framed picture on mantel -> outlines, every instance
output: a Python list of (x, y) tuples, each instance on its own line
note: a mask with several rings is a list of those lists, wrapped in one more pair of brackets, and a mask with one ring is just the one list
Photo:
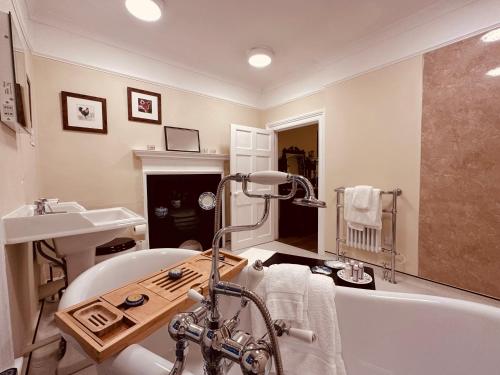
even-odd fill
[(162, 121), (161, 116), (161, 94), (139, 89), (129, 87), (127, 88), (128, 106), (128, 117), (129, 121), (141, 122), (155, 124), (161, 124)]
[(193, 152), (200, 153), (200, 148), (199, 131), (194, 129), (190, 129), (174, 127), (170, 127), (164, 126), (166, 150), (168, 151)]
[(64, 130), (78, 131), (107, 134), (107, 122), (106, 99), (97, 97), (73, 93), (63, 91), (61, 94), (62, 107), (63, 125)]

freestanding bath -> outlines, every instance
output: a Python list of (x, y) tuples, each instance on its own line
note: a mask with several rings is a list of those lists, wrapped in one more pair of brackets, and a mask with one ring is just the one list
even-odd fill
[[(342, 341), (343, 355), (348, 375), (447, 375), (496, 374), (500, 373), (500, 309), (464, 301), (423, 295), (361, 290), (337, 286), (335, 298)], [(60, 310), (156, 271), (198, 253), (190, 250), (176, 249), (154, 249), (127, 254), (110, 259), (91, 268), (78, 277), (68, 288), (61, 301)], [(128, 348), (115, 357), (97, 366), (100, 374), (132, 375), (141, 374), (167, 374), (171, 364), (162, 357), (173, 361), (175, 345), (165, 328), (159, 330), (142, 343)], [(193, 374), (202, 374), (202, 359), (198, 350), (192, 350), (185, 369)], [(230, 374), (240, 374), (239, 367), (232, 367)], [(65, 335), (67, 340), (81, 350), (73, 339)], [(239, 303), (238, 299), (231, 299), (232, 303)]]

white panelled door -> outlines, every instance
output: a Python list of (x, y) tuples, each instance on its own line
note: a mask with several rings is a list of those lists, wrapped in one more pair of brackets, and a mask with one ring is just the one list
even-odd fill
[[(269, 130), (231, 124), (230, 173), (246, 173), (273, 169), (274, 137), (274, 132)], [(255, 224), (263, 214), (264, 200), (245, 196), (242, 192), (241, 183), (231, 182), (231, 225)], [(231, 249), (236, 250), (272, 241), (274, 240), (273, 210), (270, 210), (269, 219), (261, 228), (251, 231), (232, 233), (231, 238)], [(273, 193), (273, 186), (249, 183), (249, 190), (258, 194)]]

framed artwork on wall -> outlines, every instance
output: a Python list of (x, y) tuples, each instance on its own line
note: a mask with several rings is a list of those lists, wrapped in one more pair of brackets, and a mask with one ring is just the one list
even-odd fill
[(172, 127), (170, 127), (164, 126), (166, 150), (169, 151), (196, 152), (199, 153), (200, 149), (199, 130), (191, 129)]
[(61, 94), (62, 105), (63, 127), (64, 130), (78, 131), (107, 134), (107, 122), (106, 99), (97, 97), (73, 93), (63, 91)]
[(161, 124), (161, 94), (139, 89), (129, 87), (127, 88), (128, 106), (128, 117), (129, 121), (141, 122), (155, 124)]

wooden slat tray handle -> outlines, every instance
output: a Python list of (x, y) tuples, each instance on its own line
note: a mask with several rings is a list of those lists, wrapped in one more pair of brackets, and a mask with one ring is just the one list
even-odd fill
[[(57, 325), (65, 332), (75, 338), (91, 358), (97, 362), (101, 362), (117, 353), (132, 344), (140, 342), (163, 326), (169, 323), (170, 319), (177, 313), (188, 310), (195, 302), (187, 298), (187, 292), (192, 288), (206, 295), (208, 291), (208, 282), (211, 264), (211, 249), (176, 264), (170, 265), (160, 271), (108, 292), (100, 296), (82, 302), (65, 310), (56, 313), (55, 318)], [(248, 260), (226, 252), (220, 252), (225, 258), (219, 262), (219, 271), (222, 280), (232, 280), (247, 264)], [(128, 306), (124, 303), (127, 297), (132, 294), (140, 294), (145, 297), (143, 305), (134, 307)], [(184, 270), (181, 279), (173, 280), (168, 277), (168, 271), (176, 268)]]

